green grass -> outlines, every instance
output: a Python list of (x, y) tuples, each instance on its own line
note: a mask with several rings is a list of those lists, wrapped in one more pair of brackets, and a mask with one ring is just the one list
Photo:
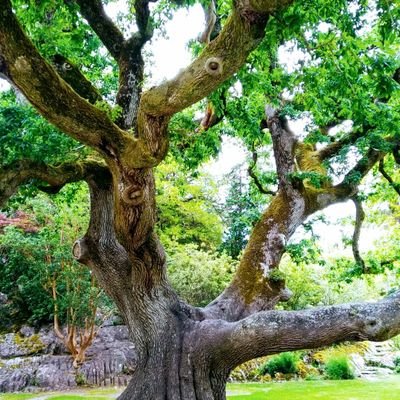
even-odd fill
[(233, 400), (281, 400), (285, 399), (302, 400), (400, 400), (400, 378), (392, 378), (379, 381), (351, 380), (353, 381), (309, 381), (261, 384), (234, 384), (228, 385), (228, 399)]
[[(383, 380), (377, 381), (354, 380), (350, 381), (308, 381), (260, 384), (255, 383), (247, 384), (228, 384), (228, 400), (284, 400), (288, 399), (299, 400), (400, 400), (400, 377), (394, 377)], [(48, 394), (47, 400), (81, 400), (85, 399), (96, 400), (116, 399), (118, 392), (112, 389), (96, 389), (79, 392), (61, 394), (53, 393)], [(29, 400), (46, 394), (43, 393), (38, 394), (6, 394), (0, 395), (0, 400)]]

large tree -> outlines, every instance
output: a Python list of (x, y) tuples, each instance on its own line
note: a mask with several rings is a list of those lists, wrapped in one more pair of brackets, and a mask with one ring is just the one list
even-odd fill
[[(290, 0), (240, 0), (207, 8), (210, 24), (202, 36), (204, 44), (194, 61), (173, 79), (145, 90), (143, 49), (159, 25), (154, 16), (163, 10), (187, 5), (182, 1), (160, 2), (158, 9), (150, 0), (128, 1), (136, 31), (129, 37), (108, 17), (100, 0), (24, 2), (0, 0), (0, 71), (42, 116), (61, 131), (92, 150), (53, 165), (50, 157), (23, 158), (0, 163), (0, 201), (3, 205), (23, 184), (34, 179), (38, 187), (52, 193), (70, 182), (85, 180), (90, 188), (91, 215), (87, 233), (73, 246), (73, 256), (93, 271), (124, 317), (137, 353), (138, 363), (130, 384), (119, 399), (202, 399), (225, 399), (225, 384), (230, 371), (239, 364), (254, 357), (290, 350), (320, 346), (343, 340), (384, 340), (400, 332), (400, 295), (396, 294), (374, 303), (342, 305), (294, 312), (274, 311), (274, 306), (290, 296), (278, 267), (288, 241), (296, 230), (312, 214), (332, 204), (352, 199), (359, 202), (358, 189), (361, 181), (376, 165), (390, 158), (393, 169), (399, 160), (399, 72), (395, 57), (398, 48), (398, 10), (394, 3), (338, 0), (294, 3)], [(166, 256), (155, 231), (156, 211), (153, 169), (166, 157), (173, 138), (180, 137), (183, 150), (190, 141), (200, 141), (223, 120), (224, 131), (237, 131), (252, 150), (270, 145), (276, 171), (276, 187), (264, 191), (270, 198), (268, 207), (254, 227), (234, 278), (221, 295), (204, 308), (196, 308), (182, 301), (168, 282), (166, 271)], [(86, 51), (93, 64), (111, 56), (119, 72), (118, 86), (109, 92), (107, 99), (118, 106), (118, 113), (110, 113), (99, 92), (76, 66), (76, 54)], [(205, 118), (185, 144), (185, 134), (173, 130), (172, 117), (208, 96)], [(277, 56), (285, 43), (301, 48), (306, 55), (292, 74), (282, 69)], [(307, 111), (313, 122), (304, 140), (293, 134), (283, 115), (294, 115)], [(82, 41), (71, 62), (64, 42), (55, 41), (75, 33)], [(345, 120), (351, 120), (354, 128), (348, 133), (330, 129)], [(92, 45), (95, 36), (100, 39), (109, 54)], [(256, 156), (250, 172), (261, 187), (261, 179), (255, 168)], [(292, 92), (291, 104), (287, 103), (284, 92)], [(70, 18), (60, 24), (60, 11)], [(87, 65), (84, 72), (91, 77), (91, 67)], [(87, 22), (95, 34), (88, 32)]]

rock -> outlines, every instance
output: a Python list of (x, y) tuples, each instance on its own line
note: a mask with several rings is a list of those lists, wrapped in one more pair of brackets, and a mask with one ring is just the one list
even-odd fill
[(22, 337), (28, 337), (33, 336), (35, 332), (34, 328), (26, 325), (23, 325), (19, 331), (19, 332)]
[(37, 368), (35, 376), (35, 386), (42, 388), (63, 389), (76, 387), (77, 385), (75, 377), (75, 372), (72, 366), (72, 360), (70, 356), (49, 357)]
[(42, 328), (36, 335), (30, 327), (24, 327), (23, 331), (16, 334), (12, 333), (0, 336), (0, 392), (45, 390), (74, 388), (80, 384), (88, 384), (102, 386), (122, 386), (128, 383), (130, 373), (135, 370), (137, 363), (136, 353), (133, 344), (129, 339), (127, 327), (123, 326), (113, 326), (109, 325), (100, 329), (92, 345), (87, 352), (87, 359), (77, 371), (72, 365), (72, 357), (66, 354), (65, 348), (54, 334), (51, 326)]
[(1, 369), (0, 371), (0, 392), (13, 392), (20, 391), (26, 388), (30, 383), (32, 379), (32, 375), (28, 371), (22, 370), (7, 371), (5, 374), (1, 374)]

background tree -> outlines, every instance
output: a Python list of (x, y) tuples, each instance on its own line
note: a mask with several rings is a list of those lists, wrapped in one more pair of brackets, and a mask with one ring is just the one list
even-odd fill
[[(53, 192), (72, 181), (86, 180), (90, 190), (91, 206), (89, 227), (85, 235), (74, 244), (73, 252), (76, 259), (89, 267), (120, 310), (128, 326), (138, 357), (138, 367), (121, 399), (224, 399), (226, 378), (234, 366), (254, 357), (294, 349), (315, 347), (347, 339), (385, 339), (400, 332), (399, 294), (375, 303), (343, 305), (294, 312), (272, 311), (279, 301), (288, 299), (284, 278), (278, 267), (288, 241), (299, 226), (312, 214), (330, 205), (356, 197), (361, 180), (390, 153), (397, 159), (399, 141), (398, 40), (399, 8), (388, 2), (319, 1), (295, 3), (264, 0), (237, 1), (232, 5), (223, 3), (217, 8), (220, 30), (213, 34), (193, 62), (173, 79), (148, 89), (144, 85), (143, 48), (160, 24), (164, 12), (186, 4), (160, 2), (151, 8), (147, 0), (131, 1), (129, 19), (135, 22), (135, 32), (128, 37), (106, 14), (101, 1), (46, 1), (27, 8), (24, 2), (0, 0), (0, 72), (22, 92), (37, 111), (62, 132), (91, 149), (58, 164), (17, 157), (1, 164), (0, 199), (4, 203), (26, 180), (37, 179), (47, 183), (38, 187)], [(202, 309), (190, 306), (177, 296), (166, 277), (166, 256), (155, 231), (156, 213), (153, 169), (165, 158), (171, 141), (179, 136), (169, 135), (168, 126), (172, 116), (207, 97), (207, 119), (192, 136), (207, 147), (208, 130), (213, 131), (225, 112), (226, 128), (243, 138), (248, 146), (270, 146), (270, 164), (275, 166), (277, 190), (253, 230), (232, 281), (218, 298)], [(103, 70), (118, 69), (118, 82), (105, 97), (112, 105), (98, 98), (105, 92), (92, 86), (88, 78), (97, 84)], [(283, 68), (278, 56), (284, 44), (303, 50), (303, 54), (293, 72)], [(310, 117), (302, 137), (293, 135), (286, 118)], [(352, 120), (352, 129), (346, 134), (340, 127), (344, 120)], [(99, 39), (110, 55), (102, 58)], [(175, 149), (184, 151), (186, 147), (175, 143)]]

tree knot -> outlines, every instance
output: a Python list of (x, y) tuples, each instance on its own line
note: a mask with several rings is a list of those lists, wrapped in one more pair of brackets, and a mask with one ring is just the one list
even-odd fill
[(121, 196), (123, 201), (127, 204), (133, 206), (138, 206), (143, 202), (144, 198), (144, 192), (143, 188), (145, 183), (142, 178), (140, 172), (136, 170), (132, 170), (124, 174), (125, 180), (126, 181), (124, 185), (122, 185), (123, 188)]
[(213, 76), (218, 76), (222, 74), (223, 70), (223, 65), (222, 60), (218, 57), (211, 57), (207, 59), (205, 63), (205, 67), (204, 67), (207, 73)]

